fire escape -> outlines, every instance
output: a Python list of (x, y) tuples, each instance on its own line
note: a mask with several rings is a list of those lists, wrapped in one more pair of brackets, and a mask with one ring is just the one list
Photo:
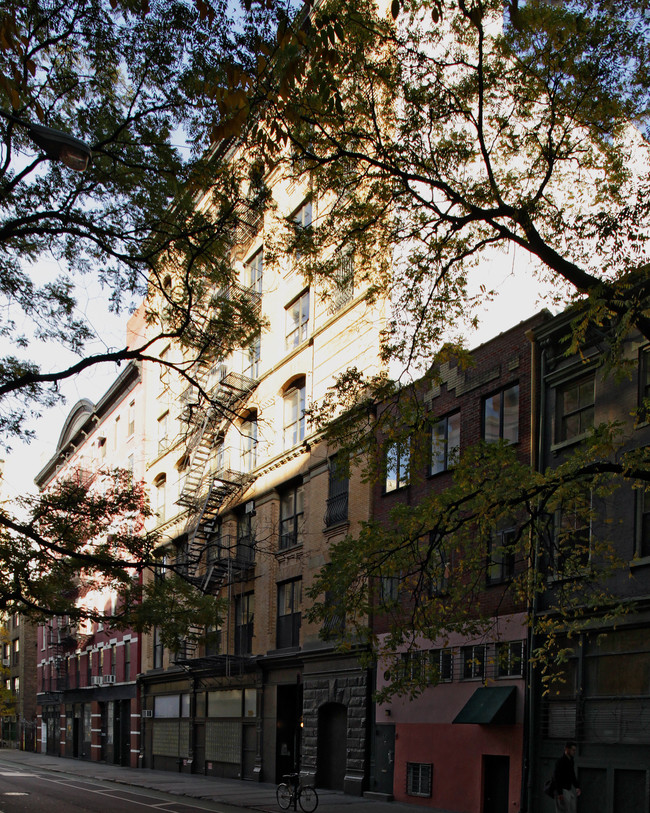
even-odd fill
[(60, 694), (66, 691), (69, 687), (68, 656), (73, 653), (77, 642), (76, 626), (59, 620), (57, 626), (49, 625), (49, 647), (53, 657), (51, 678), (50, 679), (50, 694)]
[[(229, 370), (225, 364), (202, 365), (197, 376), (197, 386), (188, 388), (182, 398), (181, 418), (188, 425), (185, 479), (177, 503), (188, 511), (184, 534), (185, 544), (178, 552), (176, 563), (184, 577), (204, 593), (218, 595), (222, 588), (248, 572), (253, 563), (252, 550), (246, 550), (235, 540), (215, 533), (220, 510), (237, 494), (242, 492), (255, 478), (250, 471), (243, 471), (240, 449), (225, 446), (226, 433), (236, 416), (238, 410), (257, 384), (256, 379)], [(205, 633), (202, 627), (190, 627), (183, 646), (176, 654), (175, 663), (190, 666), (196, 658), (198, 639)], [(260, 295), (249, 289), (236, 286), (236, 296), (250, 297), (249, 304), (256, 309), (260, 306)]]

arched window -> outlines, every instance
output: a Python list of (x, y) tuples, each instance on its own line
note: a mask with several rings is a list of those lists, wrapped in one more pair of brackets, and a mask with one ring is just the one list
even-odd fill
[(155, 511), (160, 525), (165, 521), (166, 503), (166, 484), (167, 480), (165, 472), (157, 476), (154, 481), (155, 495)]
[(257, 463), (257, 453), (258, 433), (257, 414), (253, 412), (241, 423), (241, 455), (242, 471), (247, 473), (253, 470)]
[(305, 402), (306, 390), (305, 381), (304, 377), (294, 381), (290, 387), (285, 391), (284, 398), (284, 406), (283, 427), (284, 449), (288, 449), (303, 441), (305, 434)]

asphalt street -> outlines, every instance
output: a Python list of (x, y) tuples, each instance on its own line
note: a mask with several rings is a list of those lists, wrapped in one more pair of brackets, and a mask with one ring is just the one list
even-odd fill
[[(219, 813), (239, 813), (243, 810), (253, 810), (263, 813), (281, 813), (275, 799), (275, 784), (249, 782), (162, 771), (124, 768), (117, 766), (7, 749), (0, 751), (0, 813), (136, 813), (145, 813), (147, 808), (174, 813), (196, 813), (203, 810)], [(348, 795), (333, 790), (319, 789), (319, 813), (414, 813), (419, 806)], [(426, 808), (431, 813), (444, 813), (430, 808)]]

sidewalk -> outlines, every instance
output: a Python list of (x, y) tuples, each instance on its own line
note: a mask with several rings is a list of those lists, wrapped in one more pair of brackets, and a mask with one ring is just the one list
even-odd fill
[[(10, 764), (28, 770), (45, 770), (86, 777), (219, 803), (241, 809), (245, 808), (266, 813), (280, 813), (275, 797), (275, 785), (170, 772), (128, 768), (83, 760), (60, 758), (54, 756), (8, 749), (0, 749), (0, 766)], [(318, 789), (319, 800), (318, 813), (373, 813), (413, 813), (418, 810), (419, 806), (352, 796), (336, 791)], [(432, 808), (425, 808), (430, 813), (436, 813)]]

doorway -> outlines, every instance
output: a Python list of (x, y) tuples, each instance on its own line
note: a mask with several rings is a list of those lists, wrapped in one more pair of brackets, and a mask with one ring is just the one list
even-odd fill
[(336, 790), (344, 790), (347, 748), (347, 709), (345, 705), (338, 703), (327, 703), (320, 707), (318, 714), (317, 762), (316, 783), (318, 787)]
[(389, 796), (393, 796), (394, 757), (395, 751), (395, 728), (394, 724), (377, 724), (375, 731), (375, 791)]
[(302, 684), (281, 685), (277, 686), (277, 715), (276, 738), (276, 782), (282, 781), (282, 776), (300, 769), (301, 738), (302, 698)]
[(509, 766), (510, 758), (506, 756), (483, 755), (483, 813), (508, 813), (509, 784)]

